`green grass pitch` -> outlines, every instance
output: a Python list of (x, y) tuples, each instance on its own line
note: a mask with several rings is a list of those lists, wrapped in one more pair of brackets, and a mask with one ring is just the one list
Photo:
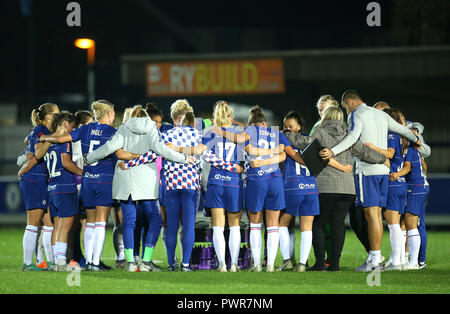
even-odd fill
[[(162, 268), (163, 272), (137, 273), (129, 273), (124, 270), (113, 270), (101, 273), (91, 272), (80, 272), (79, 277), (79, 286), (66, 284), (70, 273), (44, 272), (21, 272), (23, 228), (1, 228), (0, 233), (0, 294), (19, 293), (33, 294), (46, 293), (70, 294), (103, 293), (197, 294), (270, 294), (375, 293), (431, 293), (448, 294), (450, 290), (450, 232), (440, 231), (429, 231), (428, 236), (427, 269), (402, 272), (381, 272), (378, 285), (368, 285), (367, 280), (368, 273), (358, 273), (353, 270), (364, 261), (366, 254), (354, 234), (348, 230), (341, 260), (341, 272), (312, 272), (298, 273), (294, 272), (252, 273), (244, 270), (238, 273), (219, 273), (215, 271), (198, 271), (191, 273), (178, 272), (174, 273), (167, 272), (167, 259), (162, 245), (159, 241), (152, 257)], [(107, 229), (106, 240), (102, 260), (109, 265), (114, 265), (114, 252), (112, 242), (112, 229)], [(382, 253), (385, 257), (389, 258), (389, 233), (385, 231), (383, 240)], [(312, 250), (308, 261), (311, 266), (314, 262), (314, 256)], [(281, 256), (279, 252), (275, 265), (281, 264)], [(297, 233), (297, 246), (301, 235)], [(300, 251), (297, 247), (297, 259)]]

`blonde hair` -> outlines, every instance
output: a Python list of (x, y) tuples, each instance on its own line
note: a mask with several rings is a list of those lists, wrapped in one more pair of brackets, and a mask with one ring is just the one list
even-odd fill
[(134, 109), (131, 107), (129, 107), (125, 109), (124, 112), (122, 123), (126, 123), (130, 118), (131, 111)]
[(192, 127), (195, 127), (195, 117), (193, 112), (191, 111), (187, 111), (184, 115), (182, 119), (180, 124), (183, 125), (188, 125)]
[(322, 95), (318, 100), (316, 104), (316, 106), (319, 110), (320, 108), (320, 106), (325, 103), (329, 106), (339, 107), (339, 103), (338, 102), (333, 96), (329, 95)]
[(189, 111), (193, 112), (194, 111), (186, 99), (178, 99), (180, 100), (176, 100), (171, 106), (170, 109), (170, 113), (173, 120), (177, 120), (180, 116), (184, 115), (185, 113)]
[(91, 108), (97, 121), (103, 118), (106, 114), (112, 110), (113, 110), (114, 106), (112, 103), (106, 100), (97, 100), (92, 103)]
[(339, 107), (331, 106), (326, 109), (323, 114), (323, 117), (320, 124), (322, 125), (323, 122), (327, 120), (336, 120), (343, 121), (344, 116), (342, 111)]
[(143, 109), (141, 105), (137, 105), (133, 107), (130, 113), (130, 118), (137, 118), (148, 117), (147, 111), (144, 109)]
[(40, 105), (38, 109), (33, 109), (31, 115), (31, 122), (33, 126), (34, 127), (35, 127), (40, 124), (45, 120), (45, 117), (53, 112), (54, 107), (57, 107), (57, 105), (53, 103), (45, 103), (41, 105)]
[(226, 101), (219, 101), (215, 103), (214, 108), (214, 124), (219, 127), (232, 123), (233, 117), (233, 112), (231, 108)]

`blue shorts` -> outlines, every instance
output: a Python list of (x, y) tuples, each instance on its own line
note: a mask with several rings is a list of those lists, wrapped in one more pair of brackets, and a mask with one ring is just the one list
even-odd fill
[(426, 192), (420, 193), (416, 193), (408, 192), (407, 197), (407, 204), (405, 212), (418, 216), (423, 212), (425, 211), (425, 207), (426, 199), (427, 195)]
[(400, 215), (401, 214), (404, 214), (407, 198), (407, 188), (406, 184), (403, 188), (403, 186), (395, 187), (391, 187), (388, 189), (388, 193), (386, 205), (386, 209), (393, 211), (398, 211)]
[(242, 210), (243, 206), (243, 192), (241, 188), (224, 186), (222, 185), (211, 184), (207, 186), (205, 198), (205, 202), (204, 206), (207, 208), (223, 208), (229, 212), (238, 212)]
[(285, 212), (290, 215), (295, 217), (300, 216), (315, 216), (320, 214), (320, 210), (318, 194), (310, 195), (298, 195), (291, 193), (285, 193), (286, 210)]
[(112, 183), (96, 183), (92, 182), (92, 178), (87, 180), (84, 177), (80, 193), (83, 203), (85, 209), (94, 209), (98, 206), (112, 207), (114, 202), (112, 198)]
[(37, 209), (42, 209), (46, 210), (48, 206), (48, 199), (47, 182), (42, 182), (36, 181), (36, 182), (25, 179), (20, 179), (19, 186), (22, 194), (23, 202), (24, 200), (26, 210)]
[(355, 206), (361, 206), (365, 208), (370, 207), (386, 207), (387, 197), (388, 191), (389, 175), (376, 175), (366, 176), (361, 173), (355, 175), (355, 181), (356, 199)]
[(49, 195), (49, 205), (50, 213), (51, 217), (59, 217), (61, 218), (74, 216), (79, 214), (79, 202), (77, 193), (61, 193), (57, 194)]
[(281, 176), (274, 176), (269, 179), (264, 179), (248, 180), (244, 192), (245, 208), (252, 212), (258, 212), (264, 209), (273, 210), (281, 210), (285, 208), (284, 186)]

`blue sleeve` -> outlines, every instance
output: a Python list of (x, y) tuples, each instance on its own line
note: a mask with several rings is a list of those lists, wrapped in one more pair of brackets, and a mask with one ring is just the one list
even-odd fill
[(82, 135), (81, 135), (83, 130), (84, 130), (86, 126), (84, 125), (81, 126), (73, 130), (70, 134), (72, 138), (72, 141), (75, 142), (79, 141), (81, 139)]
[(249, 136), (249, 140), (245, 141), (244, 146), (246, 146), (250, 144), (255, 147), (257, 147), (258, 138), (258, 134), (255, 126), (249, 126), (245, 128), (243, 132), (247, 133)]
[(409, 163), (417, 162), (419, 160), (419, 156), (417, 152), (418, 151), (411, 147), (409, 147), (407, 153), (406, 157), (406, 161), (411, 162)]
[(216, 136), (216, 134), (212, 132), (208, 131), (209, 132), (204, 133), (202, 137), (202, 144), (207, 145), (212, 141), (210, 140), (213, 140)]
[(284, 145), (285, 147), (290, 146), (291, 146), (291, 144), (287, 138), (283, 133), (279, 132), (279, 143)]
[(393, 149), (397, 150), (398, 139), (394, 134), (390, 133), (388, 133), (387, 147), (389, 148), (393, 148)]

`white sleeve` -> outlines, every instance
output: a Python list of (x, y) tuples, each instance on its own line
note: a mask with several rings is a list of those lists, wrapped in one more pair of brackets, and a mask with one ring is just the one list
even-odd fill
[(388, 130), (392, 132), (396, 133), (406, 138), (410, 141), (414, 143), (417, 142), (418, 137), (409, 129), (405, 126), (402, 125), (398, 123), (387, 114), (386, 115), (388, 122)]

